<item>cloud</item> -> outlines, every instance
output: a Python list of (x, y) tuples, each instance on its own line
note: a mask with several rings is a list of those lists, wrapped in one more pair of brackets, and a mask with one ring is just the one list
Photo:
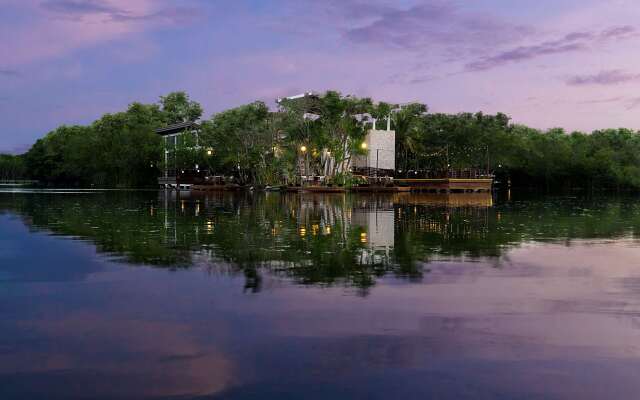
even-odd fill
[(602, 99), (586, 100), (584, 100), (579, 102), (579, 104), (601, 104), (619, 102), (625, 100), (625, 96), (618, 96), (614, 97)]
[(615, 85), (640, 79), (640, 74), (626, 72), (619, 70), (605, 70), (596, 74), (590, 75), (576, 75), (566, 80), (566, 84), (573, 86), (596, 85)]
[(111, 5), (104, 1), (98, 0), (50, 0), (41, 3), (41, 7), (46, 10), (60, 14), (71, 15), (103, 14), (107, 14), (111, 15), (125, 12), (125, 11)]
[(429, 74), (425, 75), (422, 75), (411, 78), (409, 81), (410, 84), (418, 84), (428, 82), (437, 79), (437, 76)]
[(333, 35), (337, 34), (341, 36), (350, 29), (370, 23), (379, 19), (381, 15), (393, 11), (394, 7), (390, 6), (382, 0), (325, 0), (321, 1), (311, 0), (280, 0), (281, 6), (273, 9), (273, 14), (255, 16), (247, 21), (255, 26), (263, 27), (270, 31), (301, 37), (322, 37), (327, 34)]
[(125, 21), (145, 21), (162, 20), (176, 24), (187, 23), (191, 22), (199, 17), (200, 13), (196, 8), (176, 7), (174, 8), (166, 8), (154, 13), (143, 15), (113, 14), (111, 18), (115, 21), (127, 22)]
[(196, 19), (201, 13), (199, 9), (187, 7), (166, 7), (167, 3), (154, 0), (89, 0), (85, 1), (73, 0), (49, 0), (42, 2), (34, 0), (24, 0), (9, 10), (20, 17), (4, 21), (0, 20), (0, 37), (11, 37), (15, 40), (0, 41), (0, 54), (12, 54), (3, 61), (2, 68), (13, 69), (37, 61), (62, 56), (79, 49), (94, 47), (110, 41), (126, 38), (130, 41), (144, 32), (175, 26), (184, 26)]
[(587, 100), (578, 102), (578, 104), (585, 104), (589, 105), (600, 104), (604, 104), (619, 103), (622, 105), (624, 105), (627, 110), (631, 110), (640, 107), (640, 97), (635, 97), (618, 96), (614, 97), (601, 99)]
[(465, 71), (481, 71), (491, 69), (511, 62), (515, 62), (533, 59), (545, 55), (564, 53), (584, 50), (588, 47), (582, 43), (568, 43), (560, 45), (550, 42), (546, 42), (539, 45), (529, 46), (521, 46), (511, 50), (500, 53), (495, 56), (489, 57), (466, 64)]
[(20, 76), (20, 72), (16, 70), (10, 69), (0, 69), (0, 76), (11, 77), (18, 77)]
[[(537, 60), (546, 56), (559, 55), (587, 54), (606, 44), (632, 38), (638, 36), (638, 28), (627, 23), (632, 19), (616, 19), (599, 28), (583, 28), (586, 22), (582, 19), (573, 24), (563, 24), (559, 35), (551, 36), (544, 32), (559, 32), (556, 27), (516, 18), (507, 19), (494, 12), (491, 7), (469, 7), (462, 3), (439, 0), (418, 0), (410, 2), (388, 2), (352, 0), (329, 0), (322, 2), (297, 0), (287, 6), (286, 15), (292, 18), (284, 18), (280, 15), (267, 26), (272, 29), (321, 38), (335, 34), (341, 46), (367, 51), (375, 51), (382, 63), (392, 58), (403, 61), (397, 63), (397, 71), (384, 81), (407, 85), (422, 83), (465, 72), (477, 72), (490, 70), (505, 65)], [(417, 68), (427, 61), (429, 66)]]
[(631, 110), (636, 108), (640, 106), (640, 97), (636, 97), (636, 98), (629, 99), (627, 107), (627, 110)]
[(371, 17), (379, 17), (380, 15), (394, 11), (393, 7), (375, 0), (364, 1), (358, 0), (325, 0), (325, 4), (330, 6), (329, 13), (334, 16), (341, 15), (348, 19), (361, 19)]
[(483, 47), (512, 41), (520, 38), (533, 31), (530, 27), (511, 24), (483, 14), (466, 13), (450, 3), (439, 1), (428, 1), (406, 9), (382, 8), (373, 22), (365, 25), (347, 30), (344, 37), (356, 44), (375, 44), (387, 47), (414, 50), (424, 50), (439, 46), (456, 46), (458, 49), (477, 46)]
[(637, 30), (633, 27), (629, 26), (619, 26), (607, 29), (598, 33), (594, 32), (572, 32), (557, 40), (547, 41), (538, 44), (525, 46), (521, 46), (501, 52), (493, 56), (481, 58), (466, 64), (465, 71), (482, 71), (494, 68), (510, 63), (534, 59), (542, 56), (590, 50), (593, 45), (607, 41), (627, 39), (633, 37), (637, 34)]
[(130, 10), (124, 7), (117, 7), (103, 0), (50, 0), (41, 4), (41, 7), (47, 11), (66, 17), (80, 19), (91, 16), (102, 15), (114, 22), (137, 22), (159, 20), (163, 20), (175, 23), (189, 22), (196, 18), (199, 14), (198, 10), (194, 8), (184, 7), (175, 7), (163, 8), (157, 11), (149, 13), (141, 13)]
[(628, 25), (620, 26), (611, 28), (606, 30), (601, 33), (600, 37), (603, 39), (617, 39), (628, 38), (637, 36), (637, 31), (635, 27)]

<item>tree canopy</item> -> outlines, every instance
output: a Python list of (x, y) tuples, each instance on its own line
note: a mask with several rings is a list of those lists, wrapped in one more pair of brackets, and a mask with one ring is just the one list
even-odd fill
[(191, 100), (186, 92), (179, 91), (181, 92), (173, 92), (165, 96), (160, 96), (160, 104), (162, 112), (164, 115), (164, 121), (168, 124), (173, 124), (183, 122), (193, 122), (197, 120), (202, 116), (203, 112), (201, 105), (196, 102)]
[(176, 159), (182, 169), (197, 164), (205, 167), (217, 175), (233, 176), (242, 183), (259, 185), (291, 183), (301, 175), (324, 175), (337, 182), (349, 178), (349, 166), (353, 155), (367, 153), (360, 145), (376, 119), (380, 130), (390, 117), (390, 127), (396, 131), (396, 177), (427, 176), (431, 171), (482, 169), (495, 174), (499, 181), (510, 181), (513, 186), (530, 186), (551, 188), (598, 187), (640, 189), (640, 133), (627, 129), (598, 130), (591, 133), (575, 132), (568, 133), (559, 128), (544, 131), (513, 123), (506, 114), (461, 113), (457, 114), (429, 113), (427, 105), (418, 103), (398, 105), (328, 91), (324, 94), (280, 101), (276, 109), (271, 109), (263, 102), (258, 101), (220, 112), (202, 121), (202, 107), (184, 92), (175, 92), (161, 97), (157, 104), (132, 103), (125, 111), (106, 115), (87, 126), (60, 126), (37, 141), (26, 154), (18, 156), (0, 155), (0, 179), (30, 178), (57, 185), (120, 187), (154, 186), (164, 161), (162, 140), (153, 130), (177, 122), (200, 122), (200, 143), (185, 141)]

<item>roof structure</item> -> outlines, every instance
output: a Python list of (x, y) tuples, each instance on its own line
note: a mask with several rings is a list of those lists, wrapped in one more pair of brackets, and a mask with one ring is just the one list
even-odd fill
[(310, 92), (306, 92), (296, 95), (286, 97), (282, 98), (277, 98), (276, 101), (279, 105), (282, 101), (287, 100), (296, 100), (308, 97), (318, 97), (318, 95), (311, 91)]
[(198, 129), (199, 125), (195, 122), (188, 121), (190, 122), (184, 122), (172, 124), (155, 130), (155, 133), (163, 136), (175, 134), (183, 132), (187, 130)]

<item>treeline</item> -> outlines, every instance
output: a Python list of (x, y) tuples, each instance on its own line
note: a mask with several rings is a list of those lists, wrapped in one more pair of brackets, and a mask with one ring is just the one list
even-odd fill
[[(401, 106), (359, 98), (330, 91), (322, 95), (281, 101), (274, 111), (262, 102), (255, 102), (215, 114), (210, 118), (201, 121), (197, 147), (193, 138), (183, 138), (172, 157), (170, 166), (179, 169), (205, 168), (215, 175), (232, 176), (241, 183), (262, 185), (294, 182), (301, 173), (324, 175), (335, 183), (347, 183), (353, 179), (349, 168), (353, 157), (373, 150), (361, 148), (361, 143), (375, 120), (379, 129), (386, 127), (388, 117), (396, 134), (396, 176), (423, 177), (433, 173), (470, 169), (485, 170), (496, 175), (498, 180), (516, 186), (555, 188), (590, 188), (640, 189), (640, 133), (626, 129), (598, 130), (589, 134), (578, 132), (568, 133), (559, 128), (543, 131), (512, 123), (506, 114), (487, 115), (480, 113), (441, 114), (429, 113), (426, 105), (417, 103)], [(62, 126), (36, 142), (26, 154), (19, 156), (1, 156), (0, 161), (0, 177), (20, 177), (40, 180), (45, 184), (115, 187), (154, 186), (164, 166), (163, 141), (153, 130), (171, 123), (200, 120), (203, 108), (181, 91), (161, 98), (157, 104), (132, 103), (126, 111), (104, 116), (88, 126)]]
[(407, 135), (400, 130), (398, 150), (408, 149), (407, 155), (399, 154), (398, 159), (407, 168), (433, 168), (446, 162), (453, 169), (485, 166), (496, 175), (499, 181), (506, 182), (511, 181), (513, 186), (540, 187), (558, 189), (581, 188), (640, 189), (640, 133), (627, 129), (614, 129), (598, 130), (588, 134), (581, 132), (568, 133), (559, 128), (543, 131), (511, 123), (505, 114), (490, 115), (462, 113), (453, 115), (439, 114), (427, 114), (419, 118), (416, 127)]
[(25, 165), (23, 157), (19, 156), (4, 154), (0, 154), (0, 181), (8, 181), (21, 180), (26, 178), (27, 174)]
[(112, 114), (106, 114), (88, 126), (62, 126), (49, 133), (35, 143), (26, 154), (15, 158), (20, 159), (28, 177), (50, 185), (114, 187), (136, 187), (155, 186), (162, 162), (162, 142), (154, 130), (168, 124), (198, 119), (202, 113), (200, 105), (191, 101), (185, 93), (173, 93), (161, 98), (158, 104), (132, 103), (126, 111)]

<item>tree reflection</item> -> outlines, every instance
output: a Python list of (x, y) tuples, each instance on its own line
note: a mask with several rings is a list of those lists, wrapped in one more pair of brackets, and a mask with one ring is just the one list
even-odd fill
[(223, 192), (198, 196), (173, 192), (119, 192), (66, 195), (54, 194), (0, 194), (0, 209), (20, 215), (30, 228), (94, 243), (98, 252), (118, 261), (176, 269), (197, 266), (216, 273), (242, 274), (245, 278), (245, 290), (253, 292), (261, 291), (264, 273), (306, 285), (345, 285), (356, 288), (365, 295), (380, 277), (390, 275), (409, 280), (421, 280), (427, 264), (435, 260), (458, 258), (493, 258), (498, 266), (504, 250), (528, 241), (563, 241), (570, 245), (573, 239), (607, 238), (625, 236), (636, 237), (640, 223), (640, 211), (635, 202), (622, 199), (577, 200), (564, 198), (499, 202), (495, 204), (491, 195), (428, 195), (404, 194), (371, 196), (338, 194), (314, 195), (263, 193), (236, 194)]

